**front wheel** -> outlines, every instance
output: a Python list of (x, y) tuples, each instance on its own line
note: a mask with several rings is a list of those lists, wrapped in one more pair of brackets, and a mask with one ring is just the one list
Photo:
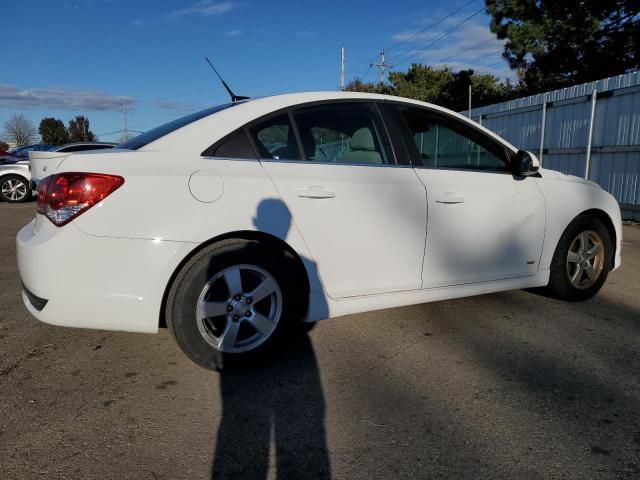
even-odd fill
[(0, 180), (0, 195), (4, 201), (11, 203), (18, 203), (27, 201), (30, 197), (31, 190), (28, 181), (18, 175), (7, 175)]
[(301, 316), (298, 306), (301, 294), (288, 266), (292, 262), (284, 255), (269, 249), (257, 242), (240, 240), (227, 240), (207, 247), (190, 259), (179, 272), (168, 294), (165, 315), (169, 329), (184, 353), (193, 361), (204, 368), (216, 370), (237, 362), (250, 360), (263, 353), (280, 339), (291, 323)]
[(593, 297), (601, 288), (607, 278), (613, 255), (613, 247), (609, 232), (603, 222), (597, 218), (586, 215), (580, 215), (567, 228), (563, 234), (557, 246), (551, 265), (550, 281), (547, 288), (554, 297), (570, 301), (582, 301)]

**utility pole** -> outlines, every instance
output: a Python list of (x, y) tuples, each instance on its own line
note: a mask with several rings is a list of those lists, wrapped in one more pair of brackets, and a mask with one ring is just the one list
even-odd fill
[(127, 107), (125, 103), (124, 108), (124, 136), (125, 142), (128, 138), (127, 127)]
[(387, 67), (391, 68), (394, 66), (389, 64), (385, 63), (385, 50), (380, 51), (380, 63), (374, 63), (370, 64), (371, 67), (376, 66), (379, 68), (380, 72), (380, 83), (383, 83), (385, 78), (385, 68)]
[(471, 79), (469, 79), (468, 94), (468, 118), (471, 118), (472, 100), (472, 90)]
[(345, 62), (345, 49), (343, 46), (341, 49), (341, 59), (340, 80), (340, 86), (341, 90), (344, 89), (344, 82)]

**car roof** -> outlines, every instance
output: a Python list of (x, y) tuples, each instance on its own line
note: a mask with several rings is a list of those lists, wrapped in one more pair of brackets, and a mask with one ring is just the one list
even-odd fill
[(313, 92), (299, 92), (263, 97), (259, 97), (238, 102), (231, 108), (224, 109), (196, 121), (155, 140), (140, 150), (151, 150), (157, 148), (176, 148), (176, 142), (186, 151), (202, 152), (210, 143), (204, 146), (202, 142), (209, 138), (212, 131), (223, 130), (230, 132), (244, 125), (250, 121), (279, 110), (293, 107), (307, 103), (347, 100), (368, 100), (410, 104), (440, 112), (446, 115), (453, 117), (475, 129), (479, 130), (514, 152), (518, 149), (501, 137), (474, 121), (458, 113), (438, 105), (402, 97), (380, 94), (357, 92), (331, 91), (317, 91)]

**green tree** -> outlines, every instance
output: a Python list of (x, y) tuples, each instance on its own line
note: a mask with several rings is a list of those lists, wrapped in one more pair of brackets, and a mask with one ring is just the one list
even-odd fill
[(41, 120), (39, 127), (39, 132), (41, 136), (41, 141), (46, 144), (61, 145), (68, 143), (69, 137), (67, 130), (62, 120), (49, 117), (46, 117)]
[(518, 71), (528, 93), (532, 93), (595, 80), (624, 73), (640, 66), (640, 1), (633, 0), (486, 0), (487, 11), (492, 17), (490, 28), (500, 39), (507, 39), (503, 55), (513, 69)]
[(69, 135), (69, 141), (71, 142), (94, 141), (96, 137), (90, 130), (90, 124), (88, 118), (82, 115), (78, 115), (73, 119), (69, 121), (68, 133)]
[(472, 105), (476, 107), (507, 100), (513, 98), (517, 91), (510, 83), (502, 84), (496, 77), (485, 74), (476, 75), (473, 70), (463, 70), (456, 72), (447, 67), (439, 68), (418, 64), (414, 64), (405, 72), (396, 71), (389, 74), (389, 84), (377, 83), (364, 83), (357, 79), (346, 85), (345, 90), (387, 94), (410, 98), (436, 104), (457, 111), (465, 110), (468, 106), (468, 89), (470, 81), (472, 88)]

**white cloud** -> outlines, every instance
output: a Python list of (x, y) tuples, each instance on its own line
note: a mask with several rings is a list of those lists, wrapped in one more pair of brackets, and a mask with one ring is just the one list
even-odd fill
[(10, 108), (42, 108), (77, 111), (121, 111), (124, 106), (132, 107), (135, 102), (133, 98), (125, 96), (113, 96), (103, 92), (86, 90), (70, 90), (59, 88), (41, 88), (27, 89), (5, 84), (0, 84), (0, 106)]
[[(429, 44), (450, 28), (460, 23), (466, 17), (452, 17), (444, 21), (439, 31), (419, 32), (415, 38), (411, 38), (417, 31), (404, 31), (391, 36), (395, 41), (407, 41), (402, 45), (398, 46), (397, 50), (391, 50), (388, 55), (388, 62), (404, 68), (411, 63), (421, 63), (439, 67), (448, 66), (454, 69), (464, 69), (471, 68), (480, 73), (489, 73), (502, 79), (515, 77), (505, 62), (501, 65), (504, 46), (504, 40), (499, 40), (490, 30), (488, 26), (477, 21), (471, 21), (462, 25), (457, 29), (430, 45)], [(422, 47), (428, 44), (427, 48)]]
[(232, 1), (225, 1), (203, 0), (188, 7), (171, 11), (158, 18), (142, 19), (136, 19), (130, 22), (136, 26), (143, 26), (160, 22), (175, 20), (188, 16), (196, 16), (207, 17), (221, 15), (230, 11), (236, 7), (236, 3)]
[(233, 29), (235, 30), (230, 30), (225, 32), (225, 35), (231, 37), (236, 37), (244, 35), (244, 30), (238, 29)]
[(211, 16), (219, 15), (228, 12), (234, 8), (235, 4), (231, 1), (215, 2), (212, 0), (203, 0), (192, 5), (192, 6), (170, 12), (165, 16), (168, 18), (174, 18), (188, 15)]

